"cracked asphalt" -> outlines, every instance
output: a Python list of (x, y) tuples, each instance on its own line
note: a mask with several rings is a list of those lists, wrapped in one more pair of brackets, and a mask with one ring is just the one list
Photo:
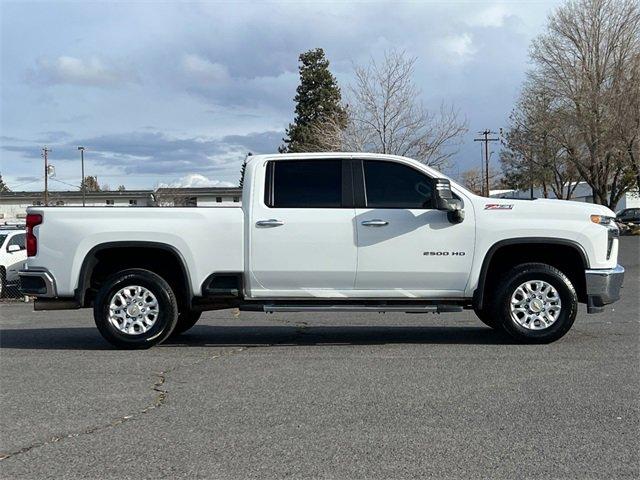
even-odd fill
[(30, 305), (16, 303), (0, 304), (0, 477), (5, 478), (397, 478), (638, 478), (640, 474), (640, 306), (639, 271), (640, 237), (623, 237), (620, 262), (627, 269), (623, 299), (599, 315), (586, 315), (583, 307), (570, 334), (552, 345), (521, 346), (483, 326), (472, 313), (433, 315), (377, 314), (275, 314), (207, 312), (197, 326), (178, 339), (147, 351), (120, 351), (109, 348), (96, 331), (89, 311), (33, 312)]

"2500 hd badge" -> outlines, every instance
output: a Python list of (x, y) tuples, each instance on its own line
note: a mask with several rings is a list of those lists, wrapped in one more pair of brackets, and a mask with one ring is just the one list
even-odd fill
[(423, 252), (424, 257), (425, 256), (465, 256), (466, 252), (462, 251), (451, 251), (453, 252), (445, 251), (427, 251)]

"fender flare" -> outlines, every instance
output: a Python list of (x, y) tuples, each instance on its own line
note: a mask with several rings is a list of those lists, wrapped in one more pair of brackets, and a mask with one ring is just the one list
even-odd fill
[(102, 251), (117, 248), (121, 248), (144, 247), (164, 250), (171, 253), (177, 259), (182, 271), (184, 282), (184, 287), (187, 294), (187, 299), (188, 307), (191, 307), (193, 296), (190, 279), (191, 279), (184, 257), (178, 249), (171, 245), (165, 243), (148, 241), (114, 241), (97, 244), (88, 251), (84, 258), (79, 272), (78, 281), (78, 285), (73, 295), (80, 305), (84, 306), (85, 302), (86, 292), (89, 287), (92, 274), (97, 262), (97, 254)]
[(587, 255), (583, 247), (577, 242), (572, 240), (547, 237), (519, 237), (498, 241), (491, 246), (484, 258), (480, 273), (477, 286), (473, 294), (473, 307), (476, 309), (482, 309), (484, 301), (484, 292), (486, 284), (486, 279), (489, 267), (493, 256), (501, 247), (523, 244), (550, 244), (567, 246), (573, 248), (579, 255), (582, 260), (583, 266), (586, 270), (589, 265)]

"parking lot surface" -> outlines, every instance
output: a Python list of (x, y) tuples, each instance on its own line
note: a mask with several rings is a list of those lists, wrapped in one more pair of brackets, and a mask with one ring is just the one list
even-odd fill
[(177, 340), (146, 351), (115, 351), (98, 335), (89, 310), (33, 313), (31, 304), (0, 304), (0, 402), (0, 475), (4, 478), (417, 478), (637, 478), (640, 474), (639, 444), (640, 340), (638, 264), (640, 237), (622, 237), (620, 262), (627, 270), (622, 300), (599, 315), (587, 315), (582, 305), (573, 329), (562, 340), (549, 345), (523, 346), (481, 324), (472, 313), (432, 315), (378, 314), (262, 314), (207, 311), (197, 326)]

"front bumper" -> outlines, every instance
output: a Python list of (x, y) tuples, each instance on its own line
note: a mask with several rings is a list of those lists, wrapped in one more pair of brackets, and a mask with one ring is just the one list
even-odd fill
[(585, 270), (586, 280), (587, 306), (588, 313), (599, 313), (604, 310), (604, 306), (613, 303), (619, 299), (625, 271), (622, 266), (618, 265), (612, 269)]
[(57, 296), (57, 293), (55, 281), (52, 275), (46, 269), (40, 269), (36, 270), (20, 270), (19, 273), (22, 294), (33, 296), (47, 298), (53, 298)]

